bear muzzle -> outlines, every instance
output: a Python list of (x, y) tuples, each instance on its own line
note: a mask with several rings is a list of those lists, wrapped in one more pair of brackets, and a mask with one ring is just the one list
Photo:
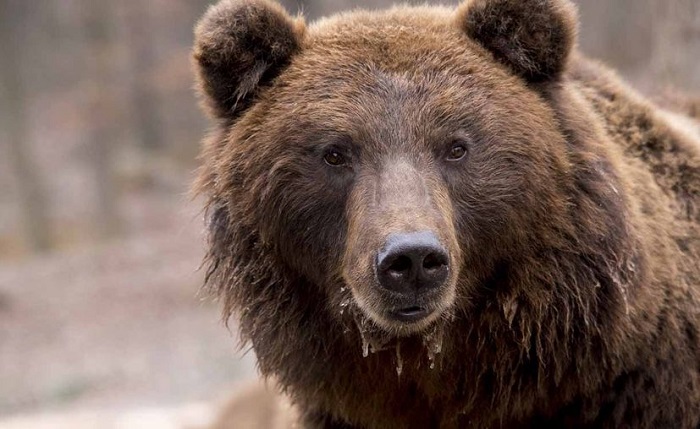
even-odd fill
[(396, 304), (396, 308), (389, 310), (389, 317), (401, 322), (413, 322), (418, 321), (430, 315), (433, 311), (424, 302), (429, 299), (444, 286), (449, 276), (450, 262), (448, 253), (435, 234), (429, 231), (394, 234), (389, 236), (383, 248), (378, 252), (375, 264), (375, 273), (377, 284), (391, 294)]
[(454, 302), (461, 255), (453, 220), (451, 201), (445, 183), (431, 164), (405, 155), (386, 158), (378, 169), (359, 174), (347, 206), (348, 229), (342, 271), (343, 279), (352, 292), (355, 303), (363, 313), (381, 327), (391, 332), (409, 333), (420, 331), (449, 311)]

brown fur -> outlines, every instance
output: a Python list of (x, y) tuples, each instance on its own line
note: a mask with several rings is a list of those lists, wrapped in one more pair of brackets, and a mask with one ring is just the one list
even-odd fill
[[(325, 19), (302, 31), (302, 24), (265, 0), (224, 0), (198, 24), (195, 54), (200, 86), (221, 125), (204, 144), (198, 191), (209, 197), (208, 287), (223, 300), (226, 317), (234, 313), (257, 355), (261, 373), (275, 376), (300, 408), (305, 427), (370, 428), (439, 427), (698, 427), (700, 418), (700, 139), (677, 131), (655, 107), (619, 81), (612, 72), (574, 52), (575, 13), (567, 0), (470, 0), (458, 9), (401, 6), (385, 12), (354, 12)], [(378, 291), (371, 270), (373, 256), (391, 231), (434, 230), (449, 251), (453, 273), (434, 303), (437, 317), (410, 328), (387, 321), (380, 313), (393, 302)], [(444, 154), (455, 140), (468, 145), (468, 156), (460, 163), (445, 162)], [(349, 162), (340, 168), (323, 164), (323, 152), (330, 146), (345, 154)]]

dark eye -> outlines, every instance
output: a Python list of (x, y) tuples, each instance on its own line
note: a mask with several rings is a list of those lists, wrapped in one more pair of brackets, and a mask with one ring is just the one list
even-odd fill
[(324, 156), (324, 160), (328, 165), (333, 166), (342, 166), (346, 164), (346, 159), (341, 153), (336, 150), (330, 149), (332, 150), (327, 151)]
[(447, 159), (449, 161), (459, 161), (463, 159), (467, 154), (467, 149), (465, 144), (461, 142), (458, 142), (453, 144), (448, 154)]

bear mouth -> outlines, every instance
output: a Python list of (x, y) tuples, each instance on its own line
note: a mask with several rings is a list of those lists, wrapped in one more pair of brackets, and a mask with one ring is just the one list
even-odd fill
[(424, 307), (418, 306), (410, 306), (412, 307), (401, 308), (403, 309), (394, 310), (389, 312), (391, 318), (397, 321), (406, 323), (410, 323), (419, 321), (427, 317), (431, 314), (431, 311)]
[(379, 288), (372, 287), (368, 290), (358, 291), (350, 286), (344, 290), (351, 292), (351, 296), (347, 296), (341, 303), (341, 314), (345, 313), (345, 308), (351, 307), (351, 314), (359, 316), (363, 319), (371, 320), (373, 325), (392, 336), (403, 337), (414, 335), (424, 331), (440, 319), (448, 318), (452, 313), (455, 291), (452, 284), (450, 288), (425, 293), (420, 296), (407, 297), (389, 293)]

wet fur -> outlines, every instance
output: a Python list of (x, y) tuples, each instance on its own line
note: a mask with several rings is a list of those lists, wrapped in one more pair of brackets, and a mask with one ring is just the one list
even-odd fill
[[(306, 427), (637, 427), (697, 427), (700, 422), (700, 142), (674, 131), (650, 104), (603, 67), (571, 51), (576, 23), (569, 1), (470, 1), (458, 9), (399, 7), (387, 12), (356, 12), (324, 20), (307, 29), (266, 1), (224, 1), (199, 24), (195, 55), (201, 88), (221, 125), (205, 142), (197, 190), (208, 197), (209, 241), (207, 286), (223, 301), (225, 316), (236, 314), (243, 338), (254, 347), (262, 374), (275, 376), (301, 409)], [(391, 141), (428, 141), (418, 110), (447, 124), (462, 123), (464, 112), (450, 110), (468, 92), (475, 135), (501, 143), (479, 146), (470, 170), (432, 182), (442, 210), (453, 224), (461, 261), (455, 302), (426, 334), (395, 338), (373, 324), (356, 305), (344, 275), (344, 254), (370, 245), (360, 240), (348, 251), (348, 226), (365, 215), (360, 195), (350, 189), (351, 176), (327, 175), (305, 154), (314, 136), (341, 140), (358, 128), (350, 118), (361, 118), (369, 152), (381, 153)], [(259, 67), (236, 63), (237, 43), (217, 45), (220, 15), (253, 9), (276, 19), (276, 32), (292, 47), (262, 64), (274, 66), (275, 74), (260, 74)], [(503, 9), (521, 21), (553, 27), (553, 37), (539, 42), (488, 29)], [(363, 358), (361, 344), (369, 339), (380, 349)], [(417, 156), (427, 175), (434, 174), (436, 165)], [(442, 337), (440, 354), (428, 353), (439, 341)], [(397, 375), (399, 345), (403, 371)], [(223, 65), (210, 70), (213, 58)], [(356, 325), (366, 327), (364, 340)], [(365, 154), (368, 164), (379, 159)]]

